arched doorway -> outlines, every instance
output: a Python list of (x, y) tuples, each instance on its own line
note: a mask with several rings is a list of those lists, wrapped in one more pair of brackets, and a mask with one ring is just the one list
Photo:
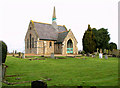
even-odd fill
[(73, 44), (71, 39), (69, 39), (67, 43), (67, 53), (69, 54), (73, 54)]

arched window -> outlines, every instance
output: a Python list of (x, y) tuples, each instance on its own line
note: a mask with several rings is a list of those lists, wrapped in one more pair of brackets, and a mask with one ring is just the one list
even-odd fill
[(32, 38), (32, 48), (34, 48), (34, 38)]
[(69, 39), (67, 43), (67, 48), (73, 48), (73, 44), (71, 39)]
[(53, 47), (52, 46), (52, 42), (49, 43), (49, 48)]
[(30, 49), (31, 47), (31, 33), (30, 35)]
[(29, 39), (27, 39), (27, 48), (29, 48)]
[(31, 31), (31, 26), (30, 29)]
[(67, 51), (68, 55), (69, 53), (73, 54), (73, 44), (71, 39), (69, 39), (67, 43)]

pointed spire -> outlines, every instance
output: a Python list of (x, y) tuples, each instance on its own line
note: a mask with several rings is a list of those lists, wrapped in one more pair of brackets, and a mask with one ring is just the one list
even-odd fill
[(56, 18), (55, 7), (54, 5), (53, 17), (51, 18)]
[(54, 7), (52, 20), (52, 25), (58, 32), (57, 28), (58, 30), (58, 27), (56, 21), (56, 16), (55, 9), (55, 5)]

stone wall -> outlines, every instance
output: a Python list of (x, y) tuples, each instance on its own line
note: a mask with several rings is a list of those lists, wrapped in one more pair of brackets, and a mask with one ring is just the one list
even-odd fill
[(62, 54), (65, 55), (67, 54), (67, 43), (69, 39), (71, 39), (73, 44), (73, 54), (78, 54), (77, 41), (72, 32), (73, 31), (69, 31), (68, 35), (66, 37), (63, 42), (62, 50)]
[[(45, 52), (45, 54), (49, 54), (54, 53), (54, 41), (47, 41), (46, 40)], [(51, 42), (51, 48), (50, 46), (50, 42)]]
[(54, 53), (57, 54), (62, 54), (62, 44), (54, 44), (55, 48), (54, 46)]
[[(28, 29), (28, 30), (25, 37), (25, 52), (26, 54), (30, 53), (37, 54), (37, 50), (36, 46), (37, 48), (37, 43), (38, 39), (37, 35), (32, 24), (30, 22)], [(30, 33), (31, 35), (31, 39), (34, 38), (34, 48), (31, 47), (30, 49)], [(27, 39), (29, 39), (29, 48), (27, 48)], [(32, 41), (31, 40), (31, 42), (32, 42)], [(31, 46), (32, 46), (32, 45), (31, 44)]]
[[(42, 40), (39, 40), (37, 46), (38, 50), (38, 54), (41, 55), (45, 55), (43, 54), (47, 55), (53, 53), (54, 53), (54, 41), (47, 41), (46, 39), (46, 41)], [(51, 48), (50, 46), (50, 42), (51, 42)]]

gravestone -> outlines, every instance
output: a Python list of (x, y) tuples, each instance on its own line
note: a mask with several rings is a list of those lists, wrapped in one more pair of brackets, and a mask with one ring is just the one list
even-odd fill
[(99, 58), (101, 59), (103, 57), (102, 53), (99, 53)]
[(97, 52), (98, 54), (98, 50), (99, 50), (97, 47)]
[(53, 58), (54, 60), (55, 56), (54, 58), (54, 53), (51, 53), (51, 58)]
[(104, 54), (108, 53), (107, 52), (106, 48), (105, 50), (104, 48)]
[(107, 49), (106, 52), (107, 56), (109, 54)]
[(112, 53), (112, 51), (110, 50), (108, 52), (110, 56)]
[(100, 53), (102, 53), (102, 49), (100, 49)]
[(119, 50), (115, 49), (113, 49), (112, 54), (113, 57), (118, 57), (119, 55)]
[(2, 67), (2, 79), (4, 80), (5, 79), (6, 71), (6, 66), (3, 62)]
[(47, 84), (41, 80), (36, 80), (38, 81), (33, 81), (31, 84), (31, 88), (47, 88)]
[(92, 56), (94, 59), (95, 55), (95, 54), (93, 54)]
[(93, 87), (89, 87), (92, 88), (96, 88), (96, 86), (91, 86)]
[(81, 86), (77, 86), (77, 88), (84, 88)]
[(14, 51), (13, 49), (13, 58), (15, 56)]
[(108, 55), (106, 53), (105, 58), (106, 59), (108, 59)]
[(17, 54), (17, 50), (15, 50), (15, 54)]
[(22, 56), (23, 60), (25, 58), (25, 54), (23, 52)]
[(21, 52), (19, 52), (19, 58), (21, 58)]

